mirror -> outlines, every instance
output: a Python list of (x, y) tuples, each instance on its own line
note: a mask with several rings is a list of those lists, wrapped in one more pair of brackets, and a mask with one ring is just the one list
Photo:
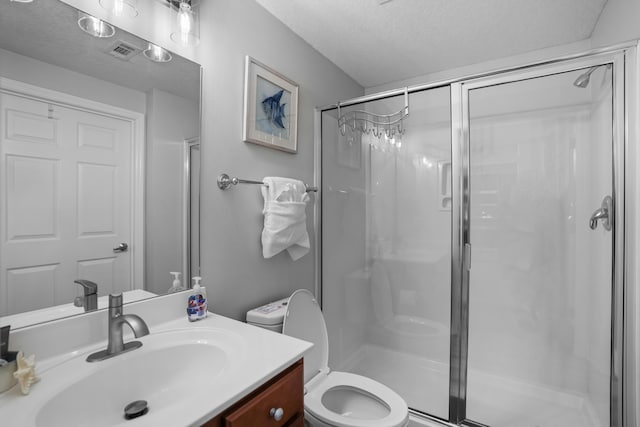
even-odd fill
[(11, 324), (13, 329), (85, 312), (84, 287), (73, 282), (82, 279), (97, 283), (98, 308), (104, 308), (108, 293), (124, 292), (125, 302), (165, 294), (172, 285), (171, 271), (181, 272), (182, 287), (188, 285), (192, 276), (199, 275), (199, 199), (200, 65), (174, 54), (169, 62), (153, 62), (148, 42), (116, 27), (114, 36), (100, 39), (82, 31), (78, 25), (79, 11), (57, 0), (37, 0), (31, 3), (0, 2), (0, 217), (0, 325)]

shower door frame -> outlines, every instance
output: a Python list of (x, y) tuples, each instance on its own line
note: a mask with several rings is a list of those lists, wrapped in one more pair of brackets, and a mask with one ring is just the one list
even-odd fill
[(451, 332), (449, 422), (472, 427), (484, 426), (466, 417), (469, 309), (469, 292), (472, 246), (470, 231), (470, 115), (469, 94), (471, 90), (491, 87), (497, 85), (529, 80), (601, 65), (612, 64), (613, 75), (612, 84), (612, 193), (615, 219), (612, 234), (612, 252), (611, 281), (612, 287), (611, 316), (610, 427), (623, 427), (623, 372), (624, 352), (623, 343), (624, 321), (623, 316), (625, 277), (625, 242), (624, 238), (625, 222), (625, 174), (627, 109), (625, 95), (625, 69), (626, 51), (618, 51), (593, 54), (575, 59), (566, 59), (550, 64), (543, 64), (452, 83), (451, 87), (452, 129), (452, 185), (453, 193), (452, 220), (452, 251)]

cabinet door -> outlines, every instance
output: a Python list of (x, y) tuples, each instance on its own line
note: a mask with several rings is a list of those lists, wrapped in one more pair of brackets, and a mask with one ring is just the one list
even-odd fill
[[(303, 388), (303, 367), (300, 363), (269, 387), (249, 401), (224, 417), (224, 426), (229, 427), (242, 427), (271, 426), (276, 427), (301, 425), (304, 405)], [(277, 420), (273, 413), (282, 409), (282, 416)]]

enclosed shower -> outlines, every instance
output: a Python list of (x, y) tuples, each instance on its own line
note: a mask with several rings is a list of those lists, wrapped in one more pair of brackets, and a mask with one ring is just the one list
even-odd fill
[(321, 299), (331, 342), (330, 366), (370, 377), (391, 387), (406, 400), (415, 417), (471, 426), (512, 427), (623, 427), (621, 403), (624, 199), (624, 64), (625, 50), (593, 54), (373, 95), (325, 108), (320, 112), (319, 177), (321, 181)]

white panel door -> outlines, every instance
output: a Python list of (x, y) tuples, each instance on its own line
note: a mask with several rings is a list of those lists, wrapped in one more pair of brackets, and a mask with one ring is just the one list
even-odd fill
[(100, 295), (131, 289), (131, 252), (113, 252), (121, 242), (131, 243), (131, 193), (132, 125), (130, 121), (7, 94), (0, 94), (1, 166), (0, 209), (2, 213), (0, 257), (0, 315), (7, 315), (69, 302), (79, 293), (79, 286), (72, 282), (79, 277), (97, 282)]

